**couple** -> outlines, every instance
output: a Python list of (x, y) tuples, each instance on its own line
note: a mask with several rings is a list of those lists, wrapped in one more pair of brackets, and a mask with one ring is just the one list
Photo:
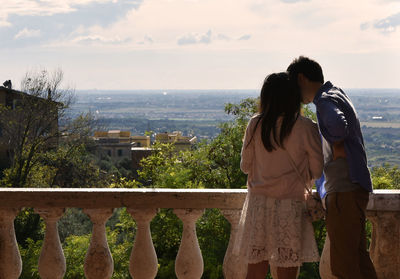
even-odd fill
[[(244, 253), (247, 264), (247, 279), (265, 279), (269, 265), (276, 267), (277, 279), (295, 279), (302, 262), (319, 262), (319, 256), (311, 220), (307, 216), (305, 200), (307, 194), (304, 184), (317, 181), (317, 188), (325, 190), (326, 224), (329, 240), (331, 274), (340, 279), (377, 279), (376, 273), (367, 250), (365, 227), (365, 211), (372, 188), (360, 125), (356, 112), (348, 96), (341, 90), (328, 81), (324, 82), (323, 72), (319, 64), (313, 60), (301, 56), (290, 64), (286, 72), (270, 74), (265, 80), (260, 93), (259, 113), (252, 117), (246, 129), (241, 156), (241, 170), (248, 175), (247, 187), (248, 191), (243, 208), (233, 254)], [(301, 103), (307, 104), (312, 102), (316, 105), (318, 124), (301, 115)]]

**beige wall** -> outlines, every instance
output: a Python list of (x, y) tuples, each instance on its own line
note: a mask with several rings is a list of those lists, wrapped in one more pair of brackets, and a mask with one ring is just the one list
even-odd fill
[(133, 142), (139, 143), (141, 147), (150, 147), (150, 137), (148, 136), (132, 136), (131, 139), (132, 143)]
[(0, 89), (0, 104), (3, 104), (4, 106), (6, 97), (6, 92)]
[[(0, 167), (2, 167), (5, 162), (8, 161), (7, 154), (7, 146), (1, 143), (1, 133), (0, 136)], [(0, 105), (5, 105), (6, 92), (0, 89)]]
[(129, 146), (116, 146), (104, 145), (100, 145), (99, 147), (101, 151), (108, 155), (114, 160), (120, 160), (126, 158), (130, 159), (131, 157), (131, 147)]

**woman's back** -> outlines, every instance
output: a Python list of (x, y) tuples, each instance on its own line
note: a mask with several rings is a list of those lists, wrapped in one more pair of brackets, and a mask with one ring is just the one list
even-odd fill
[[(255, 115), (249, 122), (246, 132), (242, 150), (241, 168), (243, 172), (248, 174), (248, 190), (254, 193), (260, 193), (272, 198), (284, 199), (288, 198), (293, 199), (300, 200), (304, 199), (304, 193), (305, 189), (304, 181), (310, 181), (313, 179), (317, 179), (322, 175), (323, 165), (323, 159), (321, 142), (317, 124), (311, 120), (302, 116), (298, 117), (288, 137), (285, 139), (284, 146), (287, 151), (277, 146), (275, 151), (270, 152), (264, 147), (261, 135), (261, 123), (259, 115)], [(304, 179), (300, 179), (297, 173), (293, 168), (290, 162), (287, 152), (290, 154)], [(277, 135), (280, 130), (281, 117), (277, 122)], [(256, 131), (253, 130), (257, 124)]]

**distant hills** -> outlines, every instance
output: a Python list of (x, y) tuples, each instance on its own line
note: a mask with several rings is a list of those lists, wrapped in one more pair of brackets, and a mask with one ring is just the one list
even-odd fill
[[(146, 131), (163, 132), (167, 131), (180, 130), (185, 134), (192, 134), (203, 140), (214, 137), (219, 133), (218, 123), (228, 121), (232, 118), (223, 111), (226, 103), (236, 103), (245, 98), (259, 96), (258, 90), (161, 90), (85, 90), (76, 92), (77, 100), (70, 113), (75, 114), (81, 112), (90, 111), (95, 114), (104, 129), (115, 129), (128, 130), (135, 134), (142, 134)], [(387, 158), (391, 163), (400, 164), (400, 143), (395, 139), (400, 139), (400, 89), (345, 89), (355, 106), (361, 120), (371, 163), (373, 165), (381, 164)]]

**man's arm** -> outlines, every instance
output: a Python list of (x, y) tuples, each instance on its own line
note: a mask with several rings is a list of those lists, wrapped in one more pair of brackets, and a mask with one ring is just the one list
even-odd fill
[(346, 154), (344, 145), (344, 141), (339, 141), (341, 142), (337, 142), (333, 143), (333, 160), (335, 160), (339, 158), (346, 158)]
[(346, 137), (347, 137), (348, 133), (348, 123), (344, 114), (337, 106), (334, 102), (328, 99), (323, 99), (321, 98), (318, 103), (318, 112), (320, 116), (320, 120), (325, 128), (327, 133), (326, 138), (332, 145), (339, 142), (343, 142)]

